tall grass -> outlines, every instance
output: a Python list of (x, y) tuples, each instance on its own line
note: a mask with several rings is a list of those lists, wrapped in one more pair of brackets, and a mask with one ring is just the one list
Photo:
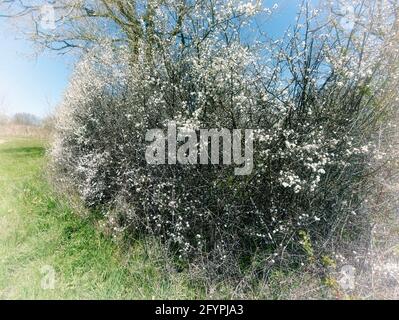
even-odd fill
[(40, 126), (25, 125), (8, 123), (5, 123), (1, 124), (0, 122), (0, 137), (2, 136), (13, 137), (29, 137), (34, 138), (45, 139), (50, 136), (51, 132), (49, 128), (47, 128)]

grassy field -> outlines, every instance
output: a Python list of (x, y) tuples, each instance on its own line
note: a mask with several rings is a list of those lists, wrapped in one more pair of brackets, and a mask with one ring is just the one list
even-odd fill
[(190, 284), (185, 274), (166, 270), (161, 257), (149, 256), (144, 244), (139, 242), (128, 250), (123, 251), (110, 239), (99, 232), (92, 221), (77, 216), (76, 212), (64, 201), (55, 196), (43, 175), (45, 162), (45, 150), (41, 141), (27, 138), (1, 138), (0, 143), (0, 299), (184, 299), (203, 298), (206, 291)]

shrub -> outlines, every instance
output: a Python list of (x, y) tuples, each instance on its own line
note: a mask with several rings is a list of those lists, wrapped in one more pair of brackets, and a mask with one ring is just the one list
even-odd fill
[[(187, 37), (159, 38), (157, 46), (149, 48), (143, 39), (137, 58), (133, 60), (128, 46), (117, 46), (108, 41), (86, 53), (78, 65), (58, 114), (56, 139), (52, 151), (55, 166), (61, 179), (74, 185), (87, 205), (102, 208), (105, 217), (116, 233), (122, 232), (132, 235), (152, 234), (161, 238), (180, 258), (221, 273), (236, 274), (256, 256), (258, 272), (265, 271), (280, 258), (299, 263), (309, 257), (309, 249), (316, 258), (348, 238), (353, 239), (368, 218), (362, 206), (367, 190), (371, 159), (379, 153), (372, 142), (377, 130), (398, 106), (393, 84), (397, 84), (398, 49), (395, 40), (398, 26), (388, 17), (391, 11), (387, 5), (377, 31), (373, 29), (376, 17), (369, 6), (359, 8), (356, 25), (349, 32), (324, 11), (311, 10), (304, 6), (296, 26), (277, 41), (242, 39), (249, 29), (236, 28), (258, 9), (245, 10), (240, 18), (231, 18), (228, 23), (215, 13), (221, 24), (207, 35), (197, 32), (187, 23)], [(255, 129), (254, 169), (249, 176), (235, 176), (233, 166), (213, 165), (148, 165), (145, 159), (147, 130), (157, 128), (166, 129), (168, 121), (174, 120), (180, 128)], [(201, 7), (203, 16), (209, 16), (210, 12)]]

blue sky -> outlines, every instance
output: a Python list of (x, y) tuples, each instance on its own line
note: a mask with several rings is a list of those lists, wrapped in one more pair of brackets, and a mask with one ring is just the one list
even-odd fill
[(65, 58), (57, 57), (53, 55), (45, 54), (39, 55), (36, 59), (34, 56), (34, 49), (29, 41), (18, 39), (6, 20), (0, 20), (0, 109), (3, 100), (6, 113), (13, 114), (19, 112), (28, 112), (42, 117), (49, 113), (60, 100), (63, 92), (67, 84), (70, 71), (70, 65)]
[[(43, 117), (49, 114), (61, 100), (63, 92), (66, 88), (72, 67), (67, 57), (57, 56), (54, 54), (42, 54), (35, 57), (32, 45), (29, 41), (21, 39), (22, 37), (15, 34), (8, 21), (0, 19), (0, 112), (5, 106), (5, 111), (9, 114), (13, 114), (19, 112), (28, 112)], [(279, 10), (265, 26), (271, 34), (276, 34), (280, 33), (290, 25), (294, 23), (294, 19), (300, 0), (276, 0), (274, 1), (266, 1), (267, 6), (272, 6), (274, 2), (279, 4)]]

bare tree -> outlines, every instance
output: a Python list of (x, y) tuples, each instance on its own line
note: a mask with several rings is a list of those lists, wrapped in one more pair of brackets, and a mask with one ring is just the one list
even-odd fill
[(7, 123), (8, 121), (8, 117), (6, 113), (5, 102), (5, 101), (4, 97), (0, 97), (0, 125), (3, 125)]
[[(126, 45), (131, 49), (133, 61), (137, 58), (139, 49), (144, 47), (147, 54), (147, 58), (151, 59), (151, 52), (155, 47), (162, 48), (164, 43), (179, 45), (183, 50), (189, 46), (197, 46), (217, 30), (224, 30), (224, 41), (231, 41), (233, 35), (228, 31), (233, 27), (238, 30), (242, 25), (242, 18), (248, 14), (244, 12), (226, 7), (226, 14), (217, 17), (215, 8), (227, 1), (213, 0), (145, 0), (138, 1), (122, 0), (60, 0), (48, 3), (43, 0), (0, 0), (0, 17), (13, 19), (18, 21), (25, 20), (29, 27), (24, 29), (25, 34), (42, 48), (51, 49), (63, 54), (75, 49), (81, 49), (85, 50), (100, 42), (107, 41), (112, 43), (116, 46)], [(53, 24), (47, 24), (48, 20), (52, 20)]]
[(11, 120), (13, 124), (29, 126), (38, 126), (40, 123), (41, 122), (39, 118), (35, 115), (28, 113), (23, 112), (21, 113), (17, 113), (13, 116)]

